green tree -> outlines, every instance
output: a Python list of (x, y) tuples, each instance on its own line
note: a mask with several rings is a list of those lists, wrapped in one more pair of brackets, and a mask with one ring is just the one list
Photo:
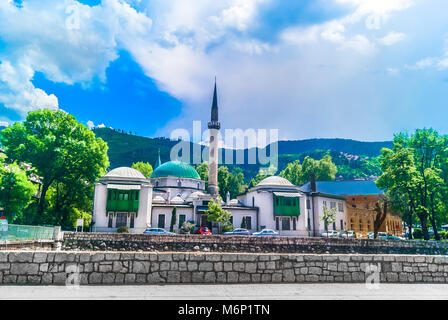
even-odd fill
[(227, 229), (230, 223), (231, 214), (227, 211), (222, 208), (219, 202), (219, 198), (216, 202), (212, 199), (211, 199), (208, 205), (208, 210), (205, 211), (205, 212), (207, 216), (207, 221), (213, 223), (218, 223), (221, 225), (226, 225)]
[(226, 199), (227, 193), (229, 190), (229, 184), (230, 174), (227, 166), (222, 166), (218, 168), (218, 181), (219, 193), (222, 199)]
[(331, 209), (324, 205), (323, 208), (323, 214), (320, 218), (321, 221), (323, 221), (325, 225), (325, 229), (327, 230), (328, 225), (334, 223), (336, 220), (336, 208), (333, 208)]
[(280, 174), (280, 176), (285, 178), (295, 185), (301, 185), (309, 181), (310, 181), (310, 175), (313, 171), (316, 176), (316, 180), (321, 181), (330, 181), (334, 180), (337, 172), (337, 166), (333, 163), (331, 155), (325, 155), (322, 159), (316, 160), (308, 156), (304, 159), (302, 165), (299, 159), (293, 162), (288, 164), (284, 170)]
[(247, 224), (246, 217), (243, 217), (242, 220), (241, 224), (241, 228), (246, 229), (247, 229)]
[(177, 221), (177, 210), (175, 206), (172, 211), (171, 221), (170, 228), (170, 232), (174, 232), (174, 226), (176, 225)]
[(30, 164), (41, 181), (41, 191), (36, 210), (36, 219), (40, 219), (43, 215), (47, 202), (46, 196), (50, 188), (54, 188), (54, 211), (56, 223), (69, 223), (69, 210), (62, 210), (62, 204), (66, 204), (69, 198), (79, 198), (79, 193), (75, 191), (75, 195), (69, 194), (76, 188), (83, 186), (83, 198), (88, 185), (90, 189), (90, 198), (92, 198), (93, 184), (98, 178), (105, 173), (109, 163), (107, 152), (108, 148), (106, 143), (101, 139), (96, 137), (86, 126), (80, 123), (71, 115), (62, 111), (41, 110), (29, 113), (24, 123), (17, 123), (3, 130), (1, 140), (8, 158), (21, 163)]
[(153, 172), (153, 168), (151, 165), (151, 164), (143, 162), (132, 163), (132, 168), (137, 170), (141, 172), (146, 178), (150, 178)]
[(228, 178), (228, 190), (230, 193), (231, 200), (232, 199), (236, 198), (236, 196), (244, 192), (244, 174), (242, 170), (242, 169), (237, 167), (233, 169)]
[(15, 218), (23, 214), (23, 210), (28, 206), (33, 196), (37, 192), (37, 187), (30, 180), (24, 170), (22, 170), (15, 162), (7, 166), (0, 158), (0, 207), (2, 207), (5, 215), (10, 222), (14, 222)]
[(206, 182), (205, 187), (207, 190), (208, 186), (208, 180), (209, 170), (209, 166), (208, 162), (204, 161), (196, 167), (196, 171), (197, 171), (201, 179), (202, 180)]
[(444, 171), (448, 166), (448, 136), (440, 136), (434, 129), (417, 129), (412, 136), (402, 133), (395, 135), (393, 150), (385, 148), (381, 152), (380, 162), (383, 173), (377, 181), (377, 186), (388, 191), (388, 195), (392, 193), (406, 202), (405, 206), (408, 218), (408, 224), (412, 230), (412, 218), (414, 214), (420, 220), (424, 239), (429, 240), (428, 225), (428, 219), (434, 229), (435, 238), (439, 240), (438, 229), (439, 221), (446, 219), (445, 203), (447, 202), (447, 177)]

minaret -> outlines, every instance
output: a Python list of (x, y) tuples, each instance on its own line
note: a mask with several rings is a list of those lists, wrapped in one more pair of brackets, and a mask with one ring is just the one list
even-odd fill
[(208, 189), (208, 193), (215, 197), (219, 194), (218, 181), (218, 157), (219, 153), (218, 138), (219, 131), (221, 126), (218, 120), (218, 109), (217, 94), (216, 77), (215, 82), (213, 102), (211, 112), (211, 120), (208, 124), (210, 134), (209, 149), (209, 174)]
[(160, 152), (160, 148), (158, 151), (158, 159), (156, 167), (157, 168), (161, 166), (161, 161)]

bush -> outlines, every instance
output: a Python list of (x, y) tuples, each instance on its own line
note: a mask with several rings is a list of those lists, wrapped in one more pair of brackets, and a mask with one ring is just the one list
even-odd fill
[(423, 237), (423, 233), (421, 228), (415, 228), (413, 232), (413, 238), (416, 239), (422, 239)]
[(221, 229), (222, 233), (229, 232), (233, 231), (234, 229), (234, 225), (229, 222), (227, 222), (222, 224), (222, 228)]
[(187, 222), (184, 222), (181, 228), (180, 232), (184, 234), (186, 234), (190, 233), (194, 230), (195, 226), (195, 224), (189, 221), (185, 221)]
[(117, 233), (130, 233), (130, 231), (128, 227), (127, 226), (123, 226), (117, 229)]

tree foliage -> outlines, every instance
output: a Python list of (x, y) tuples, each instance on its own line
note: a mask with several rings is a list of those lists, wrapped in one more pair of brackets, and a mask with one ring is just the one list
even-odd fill
[(37, 186), (32, 183), (27, 175), (26, 171), (21, 168), (15, 163), (7, 165), (4, 161), (6, 157), (1, 156), (0, 159), (0, 206), (3, 210), (4, 214), (11, 223), (18, 217), (20, 217), (28, 206), (33, 196), (37, 190)]
[(336, 220), (336, 208), (329, 209), (325, 204), (323, 207), (323, 214), (320, 218), (320, 220), (324, 222), (326, 229), (328, 225), (334, 223)]
[(439, 239), (438, 230), (441, 220), (446, 220), (447, 187), (448, 179), (446, 171), (448, 167), (448, 136), (440, 136), (434, 129), (417, 129), (412, 136), (402, 133), (395, 135), (393, 149), (382, 149), (380, 160), (383, 173), (377, 181), (377, 185), (396, 197), (401, 198), (401, 205), (404, 209), (408, 226), (412, 229), (414, 215), (420, 220), (424, 239), (429, 240), (428, 219), (434, 229), (435, 239)]
[(170, 228), (170, 232), (174, 232), (174, 226), (176, 225), (177, 221), (177, 210), (175, 206), (172, 211), (172, 214)]
[(330, 181), (334, 180), (337, 172), (337, 167), (332, 161), (331, 155), (325, 155), (322, 159), (316, 160), (310, 157), (305, 158), (302, 164), (297, 160), (293, 162), (288, 164), (286, 168), (280, 173), (280, 176), (285, 178), (295, 185), (302, 185), (310, 180), (310, 174), (314, 172), (318, 181)]
[[(232, 200), (238, 195), (244, 192), (244, 175), (242, 169), (237, 167), (230, 171), (228, 167), (224, 166), (220, 166), (218, 169), (218, 180), (219, 194), (222, 199), (227, 199), (227, 192), (229, 192)], [(206, 181), (206, 185), (208, 184), (209, 166), (208, 162), (204, 162), (196, 167), (196, 170), (200, 176), (202, 180)]]
[(141, 172), (146, 178), (150, 178), (153, 172), (153, 168), (151, 165), (151, 164), (143, 162), (132, 163), (132, 168), (137, 170)]
[(223, 209), (219, 203), (219, 199), (218, 201), (211, 199), (208, 205), (208, 211), (207, 209), (205, 213), (206, 213), (208, 222), (221, 223), (226, 223), (230, 222), (231, 214), (227, 211)]
[(77, 208), (85, 212), (91, 212), (91, 206), (93, 194), (93, 183), (106, 172), (109, 162), (107, 154), (107, 144), (101, 139), (95, 137), (94, 133), (85, 126), (77, 121), (73, 116), (62, 111), (40, 110), (29, 113), (24, 123), (17, 123), (7, 128), (2, 131), (2, 143), (8, 158), (19, 163), (30, 164), (34, 172), (41, 180), (40, 197), (36, 205), (32, 206), (28, 213), (29, 217), (23, 217), (35, 223), (43, 223), (44, 219), (66, 227), (70, 226), (72, 208)]

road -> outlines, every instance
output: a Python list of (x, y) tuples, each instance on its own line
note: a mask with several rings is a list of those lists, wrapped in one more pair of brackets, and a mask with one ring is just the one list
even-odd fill
[(114, 299), (153, 300), (234, 300), (317, 300), (341, 300), (352, 299), (359, 300), (372, 299), (376, 300), (381, 299), (389, 300), (402, 299), (408, 300), (421, 299), (448, 299), (448, 284), (380, 284), (378, 289), (367, 289), (365, 284), (243, 284), (239, 285), (157, 285), (151, 286), (147, 285), (141, 286), (83, 286), (76, 288), (49, 286), (0, 286), (0, 299), (37, 299), (41, 300), (53, 299), (60, 300), (93, 299), (107, 300)]

